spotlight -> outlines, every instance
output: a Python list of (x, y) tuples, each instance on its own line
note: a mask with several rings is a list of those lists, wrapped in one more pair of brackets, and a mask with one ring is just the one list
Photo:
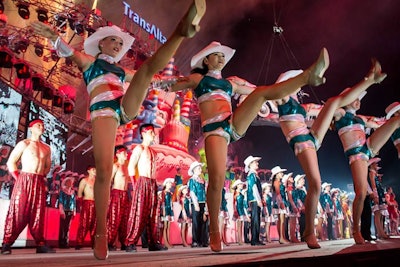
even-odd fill
[(44, 86), (45, 84), (44, 79), (43, 77), (39, 75), (34, 75), (36, 76), (32, 76), (31, 80), (32, 84), (32, 89), (35, 91), (43, 91)]
[(53, 106), (58, 107), (60, 107), (60, 109), (63, 105), (63, 96), (58, 92), (57, 91), (54, 95), (53, 100)]
[(34, 45), (35, 49), (35, 53), (38, 57), (42, 57), (43, 56), (43, 52), (44, 46), (42, 44), (38, 43), (37, 43)]
[(54, 61), (58, 61), (59, 60), (59, 56), (58, 56), (56, 51), (55, 50), (51, 50), (51, 59)]
[(75, 22), (74, 26), (74, 30), (76, 34), (80, 35), (78, 36), (83, 36), (84, 32), (84, 27), (82, 23), (80, 22)]
[(37, 16), (38, 20), (42, 22), (47, 24), (48, 22), (48, 17), (47, 12), (49, 12), (45, 9), (43, 8), (39, 8), (35, 11), (37, 11)]
[(29, 41), (26, 39), (21, 39), (15, 43), (14, 48), (14, 52), (18, 53), (18, 54), (22, 52), (23, 53), (25, 53), (29, 45)]
[(21, 17), (22, 18), (27, 20), (28, 18), (29, 20), (30, 14), (29, 7), (29, 3), (20, 1), (17, 5), (18, 9), (18, 13)]
[(22, 61), (18, 61), (18, 62), (14, 64), (14, 66), (16, 70), (17, 77), (20, 79), (26, 79), (31, 77), (29, 66), (26, 62)]
[(13, 52), (6, 48), (1, 48), (0, 51), (0, 68), (12, 68), (13, 64)]
[(65, 64), (69, 67), (71, 67), (73, 65), (72, 58), (71, 60), (68, 56), (66, 59), (65, 57)]
[(74, 112), (74, 108), (75, 106), (74, 102), (70, 99), (65, 99), (64, 104), (64, 113), (66, 114), (70, 114)]
[(54, 96), (54, 91), (52, 87), (50, 85), (46, 84), (45, 84), (43, 88), (42, 97), (43, 99), (52, 100), (53, 100)]
[(63, 14), (58, 14), (54, 16), (54, 18), (56, 22), (56, 26), (59, 32), (65, 32), (68, 20), (67, 15)]

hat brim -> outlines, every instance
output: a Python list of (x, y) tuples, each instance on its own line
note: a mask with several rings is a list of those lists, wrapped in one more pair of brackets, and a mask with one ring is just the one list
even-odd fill
[(189, 176), (193, 176), (194, 175), (193, 170), (198, 166), (204, 166), (204, 164), (202, 163), (198, 163), (194, 165), (189, 168), (188, 173)]
[(168, 178), (164, 180), (163, 184), (164, 188), (168, 182), (173, 183), (176, 181), (172, 178)]
[(272, 177), (277, 174), (280, 173), (287, 171), (287, 169), (280, 169), (276, 171), (271, 174)]
[(397, 105), (394, 107), (387, 113), (386, 118), (386, 119), (390, 119), (393, 115), (395, 113), (400, 110), (400, 105)]
[(121, 49), (117, 56), (114, 58), (115, 62), (119, 62), (126, 53), (131, 47), (135, 39), (135, 38), (128, 33), (123, 31), (117, 26), (113, 25), (113, 26), (100, 27), (91, 35), (84, 41), (84, 49), (85, 53), (93, 56), (94, 57), (101, 52), (99, 48), (99, 42), (105, 38), (111, 36), (115, 36), (119, 37), (123, 40), (123, 44)]
[(237, 186), (241, 184), (244, 184), (244, 182), (240, 181), (236, 182), (232, 185), (233, 190), (234, 189), (237, 189)]
[(261, 160), (261, 157), (250, 157), (250, 159), (247, 163), (245, 159), (245, 172), (248, 172), (249, 171), (249, 167), (252, 162)]
[(205, 57), (211, 54), (216, 53), (223, 53), (225, 57), (225, 65), (230, 61), (236, 51), (236, 50), (224, 45), (217, 45), (214, 42), (202, 50), (192, 57), (191, 62), (191, 67), (192, 69), (197, 68), (203, 68), (203, 61)]

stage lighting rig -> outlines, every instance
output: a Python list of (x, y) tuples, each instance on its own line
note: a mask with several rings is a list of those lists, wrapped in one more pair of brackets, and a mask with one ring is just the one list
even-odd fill
[(43, 55), (44, 50), (44, 46), (42, 44), (38, 43), (37, 42), (34, 46), (35, 50), (34, 50), (36, 55), (39, 57), (42, 57)]
[(18, 1), (17, 6), (18, 10), (18, 14), (22, 17), (21, 18), (28, 20), (30, 16), (29, 3), (24, 1)]
[(17, 40), (14, 44), (14, 49), (13, 49), (15, 53), (19, 54), (21, 53), (25, 53), (29, 45), (29, 40), (25, 39), (21, 39)]
[(31, 77), (30, 69), (28, 63), (24, 61), (17, 61), (14, 65), (14, 66), (16, 70), (17, 77), (20, 79), (26, 79)]
[(48, 11), (44, 8), (39, 8), (35, 11), (37, 11), (37, 16), (38, 20), (42, 22), (47, 24), (48, 22), (48, 13), (47, 15)]

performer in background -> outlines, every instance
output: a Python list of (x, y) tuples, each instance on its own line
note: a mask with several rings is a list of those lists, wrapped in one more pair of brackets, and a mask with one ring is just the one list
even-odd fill
[(259, 169), (259, 161), (261, 157), (248, 156), (244, 162), (245, 168), (245, 172), (248, 173), (247, 176), (248, 189), (247, 192), (247, 200), (249, 204), (251, 216), (251, 246), (266, 245), (260, 241), (261, 210), (263, 208), (262, 195), (262, 191), (260, 179), (256, 171)]
[(60, 212), (60, 218), (59, 239), (59, 248), (69, 248), (69, 236), (71, 221), (76, 215), (76, 193), (73, 187), (74, 183), (74, 177), (66, 177), (62, 180), (61, 189), (59, 195), (59, 204), (58, 208)]
[(127, 165), (128, 159), (127, 149), (124, 145), (115, 146), (115, 162), (113, 166), (112, 184), (111, 187), (110, 202), (108, 210), (108, 221), (107, 225), (108, 231), (108, 247), (109, 251), (115, 251), (116, 249), (115, 243), (117, 236), (121, 244), (121, 250), (126, 250), (125, 243), (127, 228), (127, 223), (129, 212), (129, 208), (128, 191), (129, 177)]
[(191, 223), (191, 218), (192, 218), (190, 206), (190, 197), (188, 193), (188, 187), (187, 185), (183, 185), (179, 187), (178, 194), (178, 200), (181, 207), (181, 210), (178, 221), (180, 223), (181, 227), (181, 235), (182, 243), (184, 247), (188, 247), (189, 246), (187, 242), (188, 230), (189, 226)]
[[(49, 39), (60, 57), (69, 57), (83, 71), (83, 75), (90, 98), (90, 109), (91, 115), (93, 151), (98, 174), (95, 189), (96, 212), (97, 216), (96, 241), (94, 247), (94, 256), (100, 260), (105, 260), (108, 256), (107, 219), (107, 213), (110, 196), (110, 189), (113, 165), (114, 150), (117, 127), (134, 119), (137, 115), (147, 94), (147, 90), (155, 74), (167, 65), (184, 39), (193, 37), (199, 29), (199, 23), (205, 12), (206, 6), (205, 0), (194, 0), (189, 9), (173, 33), (167, 40), (155, 53), (144, 62), (136, 72), (122, 68), (117, 64), (133, 44), (134, 38), (129, 34), (124, 32), (116, 26), (108, 26), (100, 28), (86, 39), (84, 43), (85, 53), (75, 50), (59, 37), (57, 33), (48, 25), (38, 21), (31, 24), (35, 32)], [(124, 81), (131, 82), (125, 93), (122, 86)]]
[[(15, 181), (14, 189), (11, 196), (9, 207), (5, 222), (4, 234), (1, 254), (11, 254), (11, 247), (20, 234), (27, 225), (37, 245), (36, 253), (51, 253), (56, 251), (45, 245), (44, 229), (46, 201), (46, 185), (47, 181), (46, 176), (50, 170), (51, 166), (51, 150), (49, 146), (41, 141), (40, 139), (45, 130), (44, 122), (38, 118), (30, 122), (28, 128), (31, 133), (30, 137), (19, 142), (12, 151), (7, 162), (8, 170)], [(21, 171), (17, 170), (19, 161), (22, 166)]]
[(173, 205), (172, 197), (173, 198), (172, 188), (174, 184), (174, 178), (166, 178), (163, 183), (163, 189), (161, 195), (161, 219), (163, 226), (163, 239), (164, 243), (167, 248), (173, 248), (173, 245), (170, 239), (170, 228), (171, 222), (175, 221), (174, 220)]
[(133, 149), (128, 165), (128, 172), (130, 177), (138, 177), (135, 183), (133, 193), (131, 206), (127, 224), (127, 236), (125, 242), (126, 248), (126, 252), (137, 252), (136, 245), (145, 228), (148, 241), (148, 251), (155, 251), (166, 250), (168, 249), (159, 242), (160, 238), (157, 224), (160, 220), (156, 217), (160, 214), (157, 210), (159, 208), (158, 203), (159, 202), (157, 193), (158, 187), (155, 177), (156, 154), (151, 146), (155, 138), (154, 125), (150, 124), (142, 124), (139, 129), (142, 139), (142, 143), (138, 145)]
[(78, 228), (77, 233), (76, 241), (76, 245), (75, 249), (79, 251), (82, 247), (87, 233), (89, 232), (90, 237), (92, 246), (94, 243), (95, 234), (96, 226), (96, 214), (94, 196), (94, 185), (96, 177), (97, 171), (95, 167), (90, 164), (87, 168), (87, 176), (80, 181), (78, 189), (78, 200), (80, 203), (80, 219)]
[(188, 183), (189, 192), (191, 199), (192, 221), (192, 242), (191, 247), (200, 247), (207, 246), (208, 240), (206, 230), (207, 229), (206, 224), (205, 216), (206, 210), (206, 183), (203, 177), (202, 168), (204, 164), (196, 161), (192, 162), (188, 171), (189, 178)]

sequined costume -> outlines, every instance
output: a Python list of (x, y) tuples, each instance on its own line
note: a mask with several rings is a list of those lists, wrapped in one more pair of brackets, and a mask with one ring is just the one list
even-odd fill
[(305, 123), (306, 113), (305, 109), (295, 100), (291, 96), (287, 102), (278, 106), (279, 116), (279, 122), (299, 122), (303, 123), (303, 126), (293, 130), (285, 137), (287, 141), (295, 153), (297, 155), (306, 149), (311, 148), (315, 150), (318, 150), (320, 146), (320, 142), (314, 136), (307, 127)]
[(298, 220), (300, 236), (304, 236), (303, 235), (305, 228), (306, 223), (305, 220), (305, 210), (304, 208), (306, 196), (307, 195), (306, 188), (304, 187), (300, 188), (296, 188), (292, 193), (293, 200), (296, 204), (300, 211), (300, 216)]
[(59, 238), (59, 246), (62, 247), (68, 247), (69, 245), (69, 234), (71, 222), (72, 219), (76, 210), (76, 197), (74, 193), (70, 194), (68, 194), (62, 190), (61, 189), (59, 196), (59, 203), (62, 204), (63, 210), (64, 210), (65, 218), (64, 218), (60, 216)]
[(107, 61), (108, 55), (101, 54), (90, 66), (87, 70), (83, 72), (83, 78), (87, 86), (87, 90), (89, 94), (97, 87), (101, 85), (106, 84), (113, 86), (114, 90), (104, 92), (97, 95), (91, 100), (89, 108), (92, 122), (95, 118), (103, 117), (111, 117), (116, 119), (119, 124), (124, 124), (134, 119), (127, 116), (121, 104), (121, 100), (124, 93), (123, 90), (123, 83), (125, 79), (125, 72), (122, 68), (108, 62)]
[(322, 193), (320, 197), (320, 202), (322, 207), (325, 211), (325, 213), (327, 216), (327, 229), (328, 239), (330, 240), (334, 239), (333, 230), (333, 215), (334, 209), (333, 202), (329, 193)]
[[(369, 147), (369, 140), (365, 137), (359, 140), (358, 140), (352, 144), (347, 147), (344, 147), (345, 154), (349, 160), (349, 164), (357, 160), (363, 160), (367, 161), (375, 155)], [(339, 136), (345, 133), (353, 131), (365, 131), (365, 122), (359, 117), (350, 112), (346, 112), (344, 116), (337, 121), (335, 121), (335, 127), (338, 132)]]
[(159, 243), (159, 234), (157, 224), (158, 220), (157, 216), (158, 214), (157, 210), (159, 206), (157, 192), (158, 188), (156, 179), (140, 176), (137, 181), (133, 192), (132, 203), (128, 220), (127, 229), (127, 236), (125, 242), (125, 246), (136, 245), (144, 229), (146, 229), (150, 247), (151, 246)]
[(109, 246), (113, 246), (116, 240), (117, 236), (121, 244), (125, 243), (127, 231), (127, 221), (129, 210), (129, 205), (128, 194), (127, 190), (112, 189), (110, 195), (110, 202), (108, 210), (107, 220), (108, 242)]
[(245, 204), (245, 196), (240, 192), (236, 192), (234, 198), (234, 209), (233, 220), (236, 221), (236, 220), (243, 221), (245, 220), (246, 213)]
[(96, 225), (95, 200), (87, 200), (83, 199), (82, 204), (80, 211), (80, 218), (79, 225), (77, 233), (76, 242), (77, 247), (82, 247), (83, 244), (87, 233), (89, 232), (92, 244), (93, 244), (94, 240)]
[(170, 221), (170, 222), (174, 221), (174, 216), (172, 202), (172, 193), (168, 191), (164, 191), (164, 195), (163, 199), (162, 208), (163, 211), (161, 219), (163, 221)]
[(385, 190), (376, 172), (375, 173), (374, 178), (376, 186), (376, 190), (378, 197), (378, 203), (374, 203), (373, 208), (372, 207), (373, 212), (380, 210), (383, 216), (389, 215), (388, 214), (387, 209), (387, 205), (385, 197)]
[(250, 170), (247, 176), (248, 189), (247, 194), (247, 200), (249, 204), (250, 208), (251, 220), (251, 244), (254, 245), (261, 243), (259, 239), (260, 233), (261, 213), (261, 209), (258, 205), (258, 203), (261, 199), (260, 192), (262, 192), (261, 184), (260, 180), (255, 171)]
[[(195, 95), (197, 98), (199, 106), (202, 102), (218, 100), (223, 100), (227, 102), (231, 105), (231, 99), (233, 92), (232, 85), (228, 80), (222, 79), (217, 79), (211, 76), (205, 75), (201, 80), (198, 85), (194, 90)], [(230, 111), (218, 114), (212, 118), (202, 121), (202, 127), (204, 139), (211, 135), (216, 135), (224, 137), (228, 143), (231, 141), (235, 141), (243, 137), (237, 133), (231, 123), (232, 117), (232, 106)]]
[(275, 219), (273, 214), (272, 211), (273, 202), (272, 197), (272, 193), (268, 193), (265, 197), (264, 204), (265, 202), (265, 206), (263, 208), (263, 212), (262, 210), (264, 220), (265, 222), (269, 222), (270, 223), (275, 222)]
[(16, 180), (10, 201), (10, 205), (8, 211), (5, 222), (3, 245), (12, 245), (27, 225), (28, 225), (30, 232), (38, 246), (42, 246), (45, 242), (44, 235), (45, 211), (46, 205), (46, 176), (31, 173), (21, 172)]
[(219, 216), (223, 218), (223, 220), (224, 224), (228, 224), (229, 220), (229, 216), (226, 197), (226, 192), (225, 188), (222, 188), (222, 199), (221, 203)]
[[(190, 201), (190, 197), (188, 196), (183, 196), (180, 200), (180, 202), (182, 209), (179, 216), (178, 221), (180, 223), (189, 223), (191, 222), (191, 218)], [(186, 215), (186, 220), (184, 217), (184, 212)]]
[[(203, 219), (204, 211), (205, 213), (206, 199), (206, 195), (205, 180), (199, 177), (192, 176), (188, 182), (189, 193), (191, 197), (192, 223), (192, 247), (194, 243), (200, 246), (205, 245), (209, 242), (206, 239), (206, 224)], [(200, 210), (196, 212), (194, 203), (198, 203)]]

